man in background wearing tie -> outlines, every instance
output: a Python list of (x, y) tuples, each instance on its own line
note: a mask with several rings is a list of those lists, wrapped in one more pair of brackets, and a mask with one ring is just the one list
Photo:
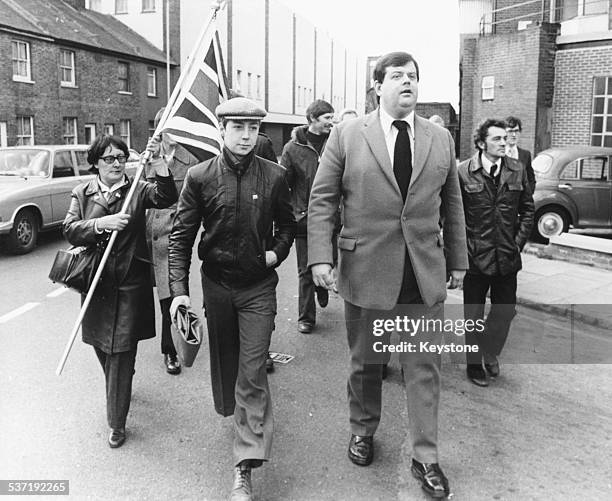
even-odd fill
[(520, 119), (512, 116), (510, 116), (505, 119), (506, 125), (507, 138), (506, 143), (506, 157), (513, 158), (519, 160), (525, 167), (532, 193), (535, 191), (536, 180), (535, 179), (535, 174), (531, 163), (532, 157), (531, 153), (527, 150), (518, 147), (518, 143), (522, 130), (522, 123)]
[(530, 233), (534, 218), (534, 206), (531, 189), (525, 166), (517, 160), (506, 156), (507, 123), (494, 119), (487, 119), (478, 126), (474, 134), (474, 142), (478, 151), (472, 158), (461, 163), (458, 167), (465, 213), (469, 261), (469, 269), (465, 277), (463, 290), (465, 319), (479, 320), (483, 318), (486, 295), (490, 288), (491, 309), (486, 319), (483, 333), (466, 332), (466, 345), (478, 344), (480, 350), (476, 353), (466, 353), (468, 378), (477, 386), (488, 386), (490, 378), (499, 377), (500, 370), (497, 358), (503, 349), (515, 311), (517, 283), (517, 273), (521, 268), (521, 252)]
[[(451, 275), (451, 287), (460, 286), (467, 266), (464, 218), (453, 143), (449, 132), (414, 114), (418, 93), (419, 68), (412, 56), (404, 52), (394, 52), (380, 57), (374, 70), (375, 90), (380, 102), (379, 107), (367, 116), (343, 122), (333, 128), (313, 183), (308, 212), (308, 255), (315, 285), (336, 289), (331, 241), (338, 204), (342, 205), (344, 220), (338, 241), (339, 259), (337, 289), (345, 301), (345, 317), (351, 361), (348, 389), (351, 436), (347, 455), (354, 464), (366, 466), (374, 460), (373, 438), (381, 417), (382, 364), (388, 362), (389, 352), (377, 357), (372, 343), (381, 339), (388, 343), (389, 333), (379, 338), (373, 335), (373, 323), (392, 318), (410, 306), (426, 316), (438, 316), (446, 296), (447, 268)], [(435, 497), (446, 497), (449, 493), (448, 482), (438, 464), (437, 437), (437, 419), (440, 388), (440, 355), (420, 352), (400, 355), (407, 393), (409, 425), (413, 448), (412, 472), (427, 493)], [(427, 340), (435, 343), (439, 333), (428, 333)], [(444, 224), (444, 241), (440, 229), (441, 220)]]

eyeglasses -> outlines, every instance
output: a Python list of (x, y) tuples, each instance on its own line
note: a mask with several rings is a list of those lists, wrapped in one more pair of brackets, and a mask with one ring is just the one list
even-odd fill
[(116, 156), (110, 155), (101, 158), (105, 163), (110, 165), (117, 161), (121, 164), (125, 164), (127, 160), (127, 156), (123, 155), (118, 155)]

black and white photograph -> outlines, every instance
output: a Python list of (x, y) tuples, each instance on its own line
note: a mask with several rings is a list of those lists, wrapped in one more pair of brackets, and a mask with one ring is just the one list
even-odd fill
[(336, 501), (501, 500), (612, 500), (612, 0), (0, 0), (0, 431), (0, 496), (79, 500)]

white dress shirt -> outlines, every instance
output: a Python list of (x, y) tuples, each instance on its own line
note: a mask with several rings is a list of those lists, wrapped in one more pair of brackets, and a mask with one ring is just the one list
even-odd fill
[(499, 158), (496, 162), (492, 162), (488, 159), (484, 153), (481, 153), (481, 163), (484, 169), (487, 173), (489, 175), (490, 175), (491, 169), (494, 164), (497, 165), (497, 169), (495, 175), (497, 176), (501, 171), (501, 158)]
[(510, 157), (518, 160), (519, 156), (518, 152), (518, 148), (515, 144), (515, 146), (506, 146), (506, 156)]
[[(384, 135), (391, 163), (393, 166), (395, 144), (398, 132), (398, 129), (392, 125), (393, 121), (397, 119), (392, 118), (380, 105), (379, 109), (381, 125)], [(414, 110), (405, 117), (402, 120), (408, 123), (408, 133), (410, 141), (412, 156), (414, 160)]]

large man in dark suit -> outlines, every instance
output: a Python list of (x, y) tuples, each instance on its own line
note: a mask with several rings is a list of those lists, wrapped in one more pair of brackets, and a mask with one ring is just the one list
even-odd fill
[[(373, 436), (379, 424), (381, 411), (382, 363), (388, 361), (389, 355), (376, 359), (373, 352), (373, 322), (394, 315), (409, 304), (425, 316), (438, 316), (446, 296), (447, 269), (451, 276), (451, 287), (460, 287), (467, 264), (464, 218), (452, 138), (447, 131), (415, 115), (419, 74), (418, 65), (410, 54), (395, 51), (380, 58), (374, 72), (375, 88), (380, 101), (379, 108), (365, 117), (341, 123), (332, 130), (312, 188), (308, 216), (308, 253), (315, 283), (334, 290), (331, 237), (338, 205), (342, 199), (344, 222), (339, 238), (338, 290), (345, 301), (346, 324), (351, 361), (348, 389), (351, 436), (348, 455), (357, 465), (369, 465), (373, 458)], [(438, 465), (437, 442), (437, 416), (440, 386), (439, 355), (421, 352), (400, 357), (407, 389), (410, 429), (413, 447), (412, 471), (427, 492), (437, 498), (449, 494), (448, 482)], [(427, 341), (434, 341), (440, 334), (430, 333)]]

